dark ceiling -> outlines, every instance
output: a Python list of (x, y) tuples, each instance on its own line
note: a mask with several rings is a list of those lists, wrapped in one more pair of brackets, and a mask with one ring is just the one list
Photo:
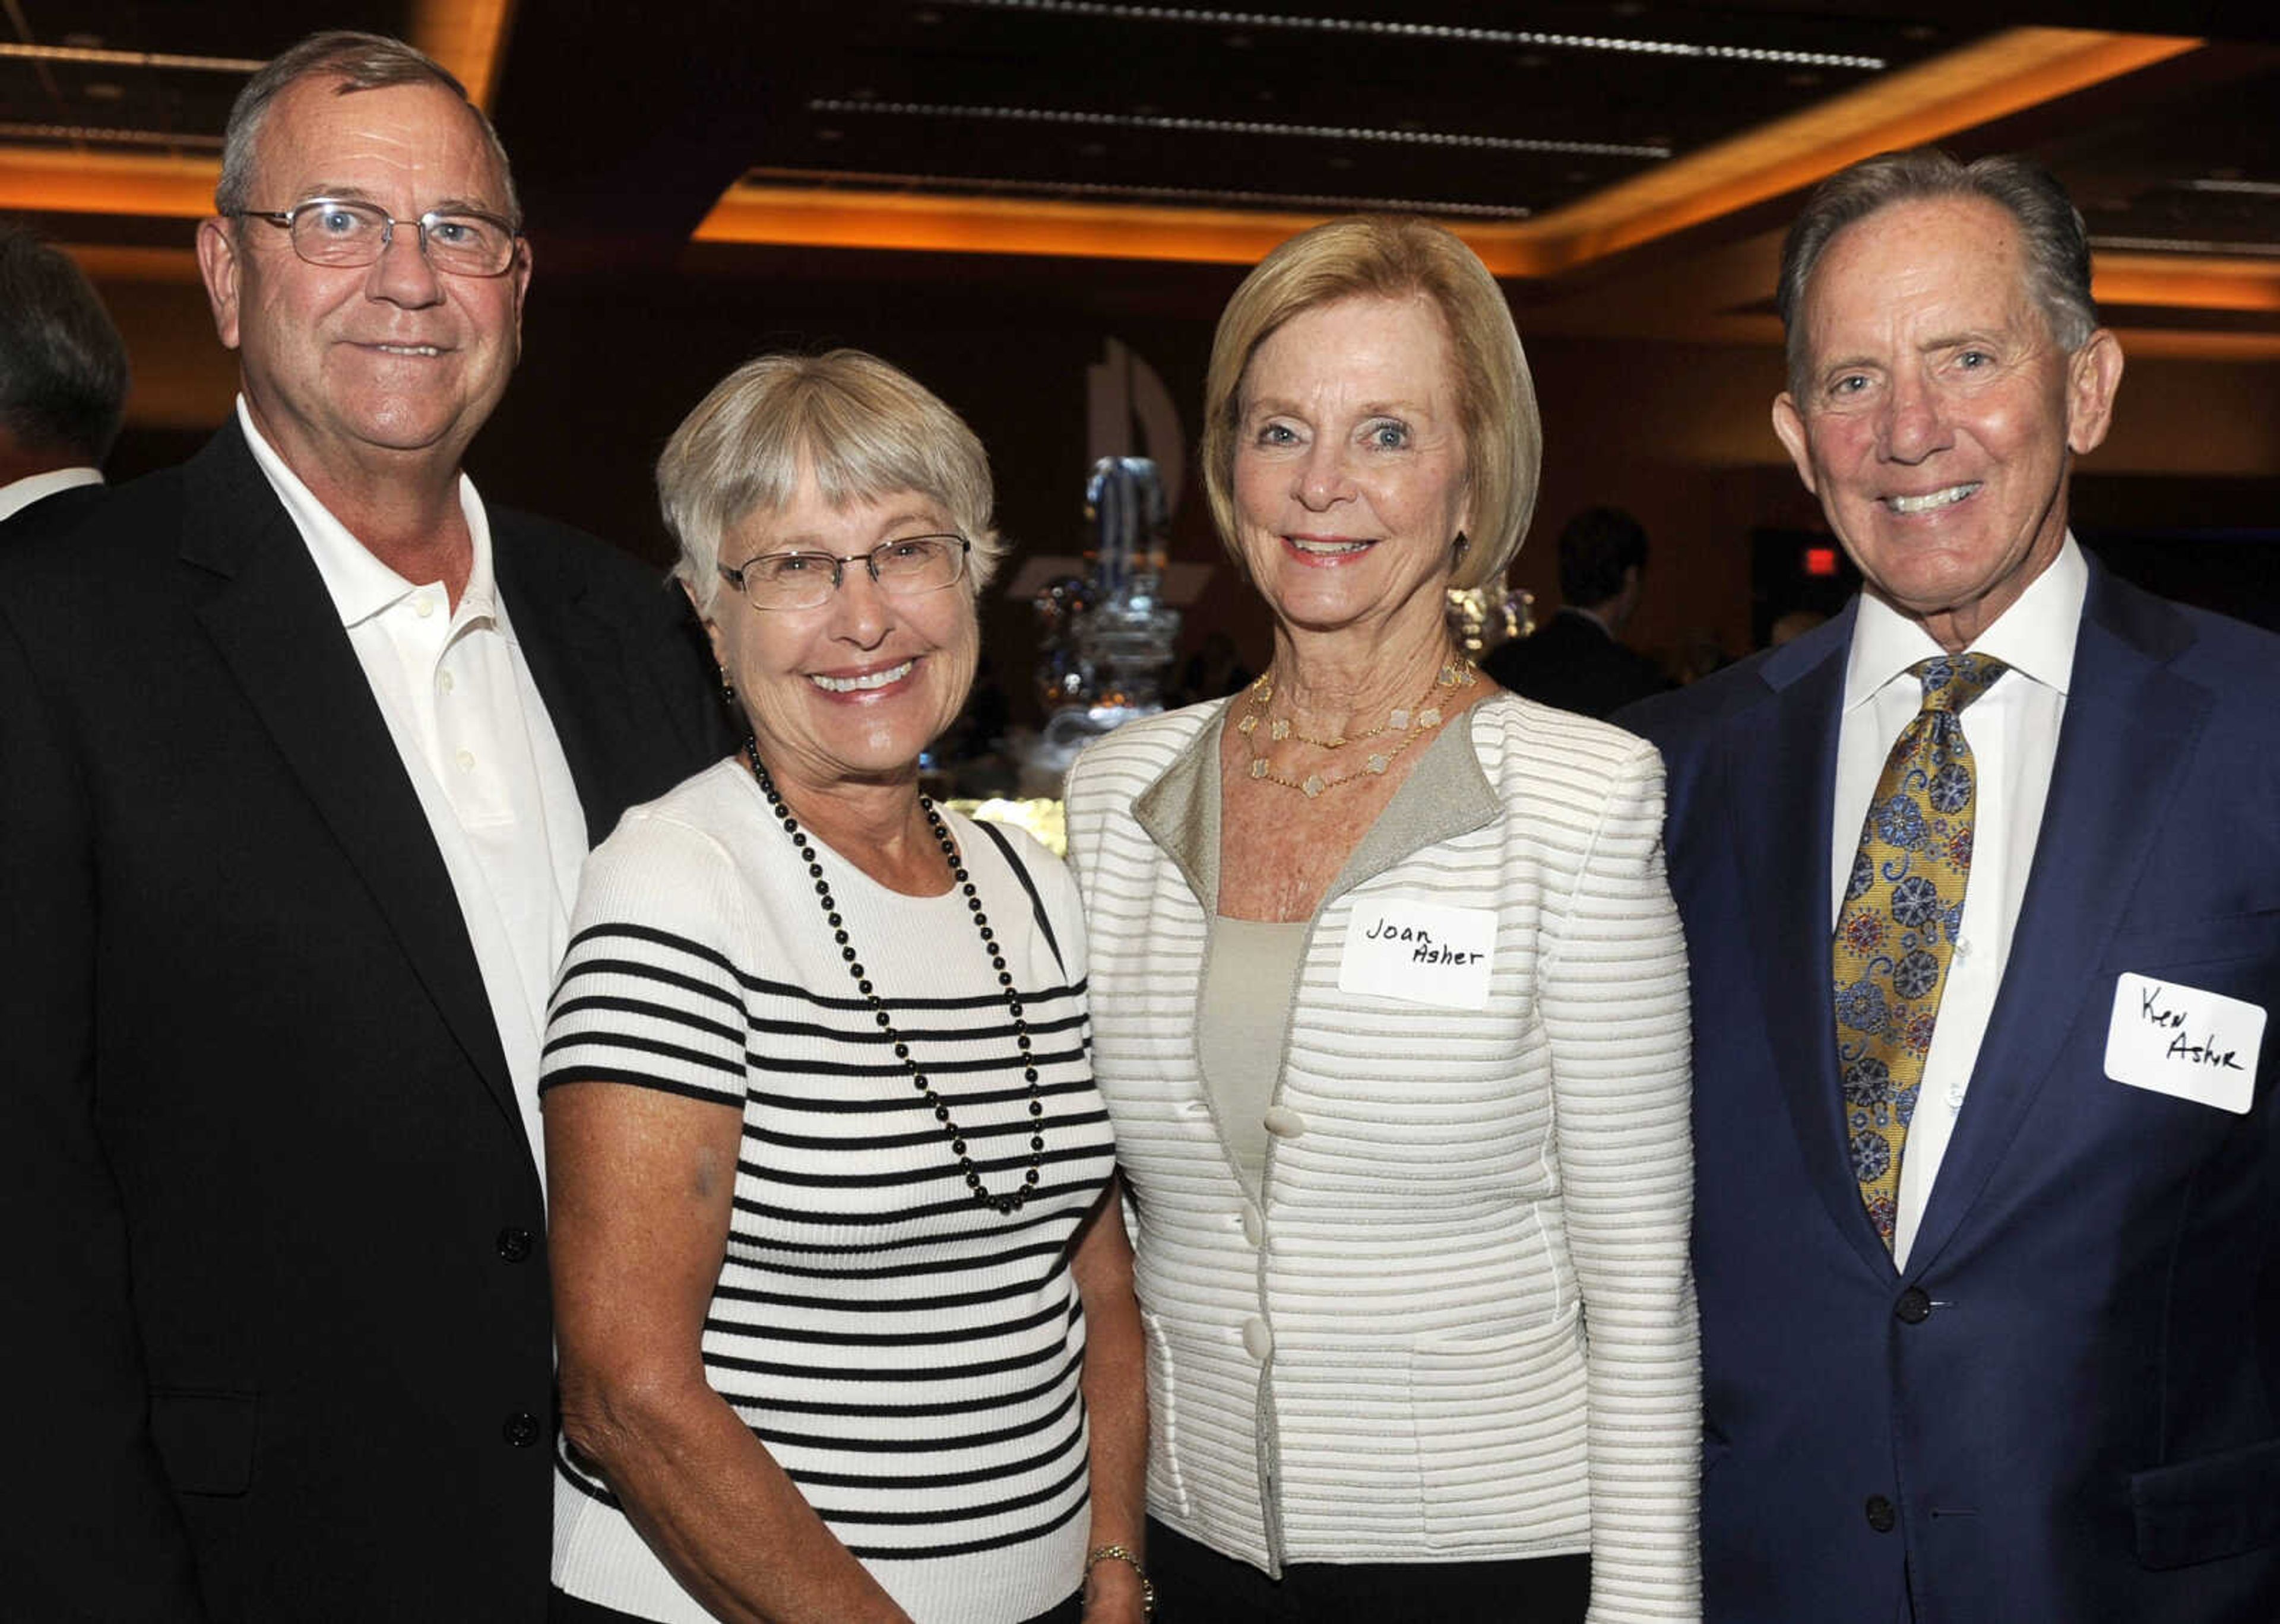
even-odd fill
[[(551, 272), (674, 261), (726, 189), (741, 179), (796, 192), (1300, 213), (1396, 206), (1485, 226), (1554, 217), (1747, 135), (1835, 104), (2016, 26), (2063, 26), (2211, 37), (2207, 48), (1956, 134), (1953, 144), (2029, 146), (2067, 180), (2103, 243), (2145, 250), (2280, 258), (2280, 5), (2260, 4), (1884, 4), (1618, 0), (1514, 5), (1466, 0), (1237, 0), (1234, 5), (1105, 4), (1089, 0), (847, 0), (828, 4), (357, 3), (0, 0), (0, 149), (69, 156), (93, 174), (161, 158), (212, 161), (229, 101), (253, 63), (317, 26), (366, 27), (435, 42), (457, 19), (501, 42), (491, 100)], [(24, 209), (65, 242), (180, 248), (188, 233), (169, 212), (53, 203), (45, 191)], [(1770, 212), (1737, 205), (1724, 223), (1672, 233), (1665, 257), (1761, 230)]]
[(1936, 52), (1946, 42), (1936, 31), (1888, 21), (1569, 4), (1526, 7), (1524, 27), (1513, 6), (1374, 7), (1308, 7), (1167, 21), (1152, 8), (1016, 4), (1016, 0), (937, 0), (849, 7), (864, 19), (818, 33), (796, 70), (782, 73), (772, 166), (823, 175), (836, 171), (922, 176), (929, 185), (1050, 196), (1090, 196), (1329, 210), (1390, 208), (1491, 219), (1540, 212)]
[(89, 150), (216, 154), (229, 105), (250, 69), (239, 65), (261, 61), (317, 26), (350, 27), (403, 34), (413, 25), (412, 4), (306, 4), (289, 0), (231, 0), (227, 5), (170, 3), (165, 0), (0, 0), (7, 42), (68, 51), (138, 53), (159, 59), (151, 63), (17, 58), (0, 61), (0, 121), (10, 142), (37, 146), (83, 146)]

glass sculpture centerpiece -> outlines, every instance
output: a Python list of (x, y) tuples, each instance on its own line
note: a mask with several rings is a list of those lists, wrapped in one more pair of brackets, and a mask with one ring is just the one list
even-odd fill
[(1051, 582), (1034, 601), (1044, 627), (1037, 681), (1048, 716), (1029, 766), (1057, 781), (1082, 745), (1126, 722), (1162, 710), (1162, 680), (1173, 659), (1181, 616), (1163, 601), (1161, 590), (1167, 509), (1155, 464), (1144, 457), (1108, 457), (1094, 464), (1086, 485), (1085, 516), (1091, 533), (1090, 578)]

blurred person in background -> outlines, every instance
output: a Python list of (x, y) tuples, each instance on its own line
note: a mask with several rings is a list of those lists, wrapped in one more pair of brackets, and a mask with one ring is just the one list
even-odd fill
[(71, 257), (19, 226), (0, 221), (0, 545), (68, 529), (103, 499), (103, 465), (118, 435), (130, 380), (125, 346), (100, 299)]
[(1527, 636), (1500, 643), (1483, 662), (1483, 670), (1506, 689), (1560, 709), (1603, 720), (1626, 704), (1665, 690), (1672, 685), (1657, 664), (1627, 647), (1621, 640), (1643, 596), (1649, 538), (1636, 519), (1620, 509), (1597, 506), (1576, 514), (1561, 531), (1557, 544), (1561, 604), (1552, 618)]

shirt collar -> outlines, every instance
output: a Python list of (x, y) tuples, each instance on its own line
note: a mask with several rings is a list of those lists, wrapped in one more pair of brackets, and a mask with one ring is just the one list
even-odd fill
[[(374, 556), (318, 500), (262, 436), (241, 393), (236, 401), (238, 420), (253, 457), (303, 538), (344, 627), (350, 628), (374, 617), (428, 583), (409, 581)], [(452, 620), (456, 625), (497, 617), (491, 543), (485, 508), (470, 479), (464, 473), (459, 475), (458, 497), (471, 538), (473, 556), (468, 580)]]
[(50, 470), (18, 480), (0, 487), (0, 520), (6, 520), (33, 503), (59, 492), (81, 486), (103, 484), (104, 479), (100, 470), (92, 466), (76, 466)]
[[(2011, 670), (2064, 697), (2068, 691), (2088, 581), (2088, 565), (2069, 530), (2056, 558), (1966, 650), (2000, 658)], [(1945, 652), (1922, 625), (1899, 612), (1870, 593), (1860, 595), (1846, 672), (1844, 707), (1847, 712), (1867, 701), (1919, 661)]]

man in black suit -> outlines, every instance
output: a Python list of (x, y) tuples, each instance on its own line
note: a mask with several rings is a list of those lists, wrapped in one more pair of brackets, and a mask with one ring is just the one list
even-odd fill
[(1552, 619), (1528, 636), (1499, 645), (1484, 661), (1484, 670), (1500, 684), (1517, 694), (1557, 707), (1602, 720), (1623, 705), (1667, 689), (1671, 684), (1654, 663), (1621, 644), (1621, 634), (1640, 602), (1648, 548), (1646, 534), (1632, 516), (1618, 508), (1597, 507), (1580, 512), (1567, 524), (1557, 543), (1562, 604)]
[(535, 1087), (543, 1006), (584, 852), (621, 812), (715, 758), (727, 742), (676, 594), (591, 537), (482, 503), (459, 460), (509, 381), (530, 265), (504, 152), (455, 80), (396, 41), (335, 34), (307, 40), (253, 77), (231, 115), (217, 214), (198, 227), (198, 256), (220, 338), (242, 358), (235, 416), (192, 461), (122, 488), (68, 538), (0, 550), (0, 1030), (7, 1035), (0, 1164), (0, 1389), (12, 1399), (11, 1510), (0, 1521), (0, 1613), (37, 1620), (543, 1620), (548, 1609), (552, 1363)]
[(0, 223), (0, 543), (68, 528), (101, 500), (101, 466), (117, 436), (129, 383), (124, 343), (93, 289), (69, 257), (19, 226)]

